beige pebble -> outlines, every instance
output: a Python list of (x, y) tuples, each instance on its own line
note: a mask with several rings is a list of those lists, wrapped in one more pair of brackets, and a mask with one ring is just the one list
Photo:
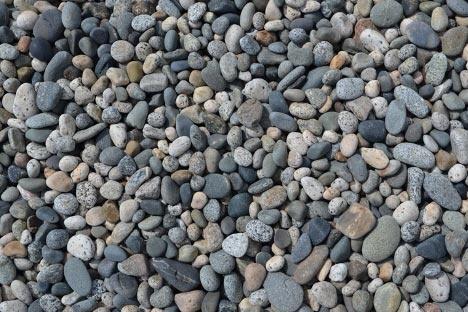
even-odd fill
[(205, 294), (203, 291), (199, 290), (194, 290), (192, 291), (183, 293), (179, 293), (174, 296), (174, 300), (177, 306), (181, 312), (193, 312), (197, 311), (201, 309), (201, 305)]
[(346, 157), (350, 157), (355, 153), (358, 146), (358, 139), (357, 135), (353, 134), (346, 134), (342, 139), (340, 143), (340, 149), (342, 154)]

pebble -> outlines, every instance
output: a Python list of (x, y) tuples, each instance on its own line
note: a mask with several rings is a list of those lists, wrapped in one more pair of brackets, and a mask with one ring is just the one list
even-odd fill
[(376, 219), (370, 210), (362, 205), (357, 203), (353, 203), (336, 221), (336, 228), (345, 235), (351, 239), (358, 239), (362, 237), (372, 230), (376, 223)]
[(189, 264), (185, 264), (177, 261), (163, 258), (157, 258), (152, 261), (152, 264), (155, 269), (168, 284), (173, 287), (182, 292), (186, 292), (191, 290), (197, 287), (200, 283), (199, 276), (199, 272)]
[(362, 255), (370, 261), (379, 262), (392, 255), (398, 246), (400, 239), (400, 227), (394, 218), (390, 216), (384, 216), (378, 219), (377, 225), (363, 241), (362, 250)]
[(376, 26), (384, 28), (388, 28), (395, 25), (402, 19), (403, 15), (403, 8), (401, 4), (393, 0), (385, 0), (379, 2), (374, 6), (372, 8), (370, 12), (370, 17), (372, 21)]
[(272, 239), (273, 235), (273, 229), (269, 226), (258, 220), (250, 220), (246, 225), (246, 233), (249, 238), (255, 241), (260, 242), (268, 242)]
[(444, 257), (447, 252), (446, 252), (444, 236), (440, 234), (431, 237), (422, 242), (416, 246), (416, 252), (421, 256), (428, 259), (435, 261), (440, 259)]
[(425, 278), (425, 285), (430, 296), (433, 301), (437, 302), (444, 302), (448, 300), (450, 293), (450, 282), (447, 274), (443, 273), (437, 278)]
[(397, 286), (393, 283), (386, 283), (378, 288), (375, 293), (373, 302), (375, 310), (378, 312), (393, 312), (397, 311), (400, 306), (401, 300), (401, 295), (399, 290)]
[(67, 244), (67, 251), (75, 257), (84, 261), (88, 261), (95, 255), (96, 249), (95, 244), (90, 237), (82, 234), (78, 234), (71, 237), (70, 238)]
[(364, 88), (364, 81), (359, 78), (345, 78), (340, 80), (339, 80), (336, 86), (336, 89), (337, 95), (340, 99), (345, 100), (352, 100), (357, 98), (363, 94)]
[(74, 257), (70, 257), (67, 261), (64, 266), (64, 276), (66, 281), (71, 288), (78, 294), (82, 296), (86, 296), (91, 292), (92, 282), (91, 278), (83, 262), (79, 259)]
[(247, 251), (249, 244), (247, 235), (242, 233), (237, 233), (239, 234), (233, 234), (227, 237), (223, 240), (222, 247), (225, 252), (230, 255), (234, 257), (239, 258), (243, 256)]
[(13, 108), (13, 113), (18, 119), (25, 120), (34, 115), (38, 113), (38, 109), (36, 105), (36, 95), (33, 85), (28, 83), (25, 83), (20, 85), (16, 91), (16, 96), (15, 94), (12, 110)]
[(303, 291), (300, 285), (284, 273), (279, 272), (277, 273), (268, 273), (268, 274), (264, 283), (264, 287), (269, 301), (275, 308), (281, 311), (291, 312), (297, 310), (301, 306), (303, 299)]
[(0, 274), (0, 282), (5, 285), (9, 284), (15, 279), (16, 275), (16, 268), (12, 260), (8, 257), (3, 255), (1, 256), (0, 257), (0, 269), (1, 267)]
[(429, 109), (422, 98), (412, 89), (405, 86), (399, 86), (395, 88), (394, 94), (395, 98), (403, 102), (408, 110), (417, 117), (423, 118), (429, 113)]
[(318, 245), (325, 240), (329, 233), (331, 228), (328, 222), (325, 220), (319, 217), (314, 217), (308, 224), (308, 229), (309, 237), (313, 245)]
[(443, 207), (447, 209), (453, 210), (457, 210), (461, 204), (461, 198), (457, 191), (453, 186), (449, 179), (445, 175), (438, 173), (426, 173), (424, 179), (423, 188), (433, 200)]
[(394, 158), (400, 161), (409, 165), (415, 166), (422, 169), (432, 169), (435, 165), (435, 158), (433, 154), (429, 150), (422, 146), (412, 143), (399, 143), (393, 150), (393, 154)]
[(222, 198), (228, 195), (231, 190), (231, 185), (229, 181), (225, 176), (218, 174), (212, 174), (206, 175), (205, 180), (205, 185), (203, 191), (209, 198), (213, 198), (217, 199)]
[(406, 107), (403, 101), (395, 100), (389, 103), (385, 118), (385, 127), (387, 131), (391, 134), (396, 135), (403, 131), (406, 126)]
[(405, 29), (405, 33), (409, 40), (411, 42), (417, 46), (422, 48), (429, 49), (433, 49), (437, 47), (440, 43), (439, 37), (429, 25), (421, 21), (415, 21), (417, 20), (409, 22)]
[(464, 164), (468, 164), (468, 158), (467, 154), (468, 150), (468, 131), (464, 129), (460, 128), (455, 128), (457, 129), (453, 129), (450, 133), (450, 140), (453, 151), (459, 163)]

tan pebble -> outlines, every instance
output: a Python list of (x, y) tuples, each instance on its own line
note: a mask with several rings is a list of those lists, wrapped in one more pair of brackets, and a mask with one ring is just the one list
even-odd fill
[(246, 266), (244, 274), (245, 279), (244, 286), (248, 291), (254, 291), (260, 288), (261, 287), (266, 276), (266, 269), (261, 264), (257, 263), (251, 263)]
[(17, 50), (22, 53), (24, 53), (28, 52), (30, 43), (31, 43), (31, 37), (27, 36), (21, 36), (19, 40), (17, 46)]
[(320, 281), (324, 281), (327, 277), (330, 271), (330, 269), (332, 265), (332, 261), (329, 259), (328, 258), (322, 267), (318, 275), (317, 279)]
[(193, 101), (198, 104), (204, 103), (204, 102), (213, 97), (213, 91), (210, 87), (206, 86), (200, 86), (202, 87), (195, 88), (193, 95)]
[(91, 88), (91, 91), (93, 95), (99, 95), (103, 93), (103, 92), (107, 87), (109, 83), (109, 78), (105, 76), (102, 76), (97, 79), (96, 84), (95, 82)]
[(333, 69), (341, 69), (349, 60), (350, 59), (348, 53), (344, 51), (339, 51), (338, 54), (333, 57), (330, 63), (330, 68)]
[(255, 38), (261, 45), (266, 46), (276, 41), (277, 37), (276, 37), (275, 33), (266, 31), (267, 30), (261, 30), (256, 33)]
[(139, 82), (143, 76), (144, 75), (143, 71), (143, 67), (140, 61), (132, 61), (128, 63), (126, 68), (128, 79), (129, 77), (130, 82)]
[(209, 259), (207, 255), (198, 255), (195, 259), (192, 264), (192, 266), (196, 268), (200, 268), (205, 265), (209, 264)]
[(307, 292), (307, 297), (308, 303), (314, 312), (315, 311), (319, 311), (320, 307), (320, 305), (317, 300), (317, 299), (314, 294), (313, 295), (312, 289), (308, 289)]
[(347, 159), (347, 157), (343, 155), (341, 151), (337, 151), (334, 158), (336, 159), (334, 160), (337, 160), (341, 162), (345, 162)]
[(263, 311), (262, 307), (259, 305), (255, 305), (251, 304), (249, 298), (244, 298), (239, 304), (239, 311), (242, 312), (259, 312)]
[(100, 225), (106, 221), (104, 210), (102, 206), (96, 206), (98, 207), (94, 207), (87, 211), (85, 218), (87, 224), (92, 226), (96, 226)]
[[(83, 85), (87, 86), (88, 87), (92, 86), (97, 80), (97, 78), (95, 74), (92, 69), (88, 68), (83, 69), (82, 80)], [(100, 116), (99, 117), (100, 119)]]
[(468, 213), (468, 200), (463, 200), (462, 202), (462, 206), (460, 212), (464, 214)]
[(133, 157), (134, 156), (139, 153), (140, 149), (140, 147), (139, 142), (132, 140), (128, 142), (125, 148), (125, 153), (128, 155)]
[(118, 222), (120, 218), (118, 208), (115, 202), (109, 200), (105, 202), (102, 208), (103, 208), (103, 213), (105, 217), (105, 220), (109, 222), (114, 223)]
[(336, 228), (340, 231), (346, 236), (352, 239), (359, 239), (372, 230), (376, 223), (376, 220), (372, 212), (366, 207), (358, 203), (353, 203), (351, 207), (344, 212), (336, 221)]
[(27, 255), (27, 251), (24, 245), (22, 244), (18, 241), (14, 240), (6, 244), (3, 248), (3, 254), (8, 257), (26, 257)]
[(393, 267), (391, 263), (390, 262), (386, 262), (381, 265), (379, 273), (379, 278), (381, 279), (385, 282), (387, 282), (391, 280), (393, 272)]
[(330, 96), (327, 96), (326, 100), (322, 107), (319, 110), (320, 113), (324, 113), (328, 111), (332, 108), (333, 102)]
[(138, 306), (132, 305), (127, 305), (123, 307), (122, 307), (121, 311), (124, 312), (138, 312), (139, 310)]
[(459, 259), (452, 258), (451, 260), (454, 266), (454, 271), (451, 273), (456, 277), (461, 278), (465, 276), (466, 274), (465, 267), (464, 269), (463, 262), (458, 258)]
[(205, 84), (201, 76), (201, 71), (195, 70), (193, 70), (190, 74), (189, 78), (189, 82), (195, 87), (200, 87), (205, 85)]
[(53, 190), (55, 190), (61, 192), (68, 192), (72, 190), (74, 185), (72, 179), (65, 173), (61, 171), (57, 171), (51, 175), (46, 179), (46, 185)]
[(358, 146), (358, 138), (356, 134), (346, 134), (342, 139), (340, 143), (340, 149), (342, 154), (346, 157), (350, 157), (355, 153)]
[(106, 73), (107, 78), (109, 79), (114, 86), (126, 86), (130, 82), (127, 74), (125, 70), (118, 68), (109, 68)]
[(77, 68), (81, 70), (83, 70), (87, 68), (89, 69), (94, 67), (94, 63), (92, 59), (89, 56), (85, 55), (77, 55), (72, 58), (72, 64)]
[(285, 253), (285, 251), (277, 246), (277, 245), (273, 243), (271, 247), (272, 251), (274, 255), (283, 256)]
[(455, 155), (454, 155), (443, 150), (439, 150), (436, 154), (435, 156), (436, 160), (436, 166), (443, 171), (447, 171), (448, 170), (457, 163), (457, 159), (456, 159)]
[(326, 189), (323, 194), (323, 198), (329, 201), (330, 200), (339, 196), (340, 195), (340, 191), (335, 188), (331, 187), (330, 187)]
[(433, 225), (437, 222), (440, 217), (442, 213), (441, 207), (436, 203), (435, 202), (431, 202), (425, 207), (422, 220), (425, 225)]
[(201, 309), (201, 305), (205, 294), (203, 291), (199, 290), (196, 290), (192, 291), (183, 293), (179, 293), (174, 296), (174, 300), (177, 306), (181, 312), (193, 312), (197, 311)]
[(285, 260), (282, 256), (276, 255), (275, 255), (266, 262), (266, 270), (269, 272), (274, 272), (278, 271), (284, 266)]
[(293, 279), (298, 283), (302, 285), (306, 284), (316, 277), (316, 276), (322, 267), (326, 260), (328, 256), (329, 252), (327, 245), (319, 245), (314, 248), (309, 256), (297, 265), (293, 275)]

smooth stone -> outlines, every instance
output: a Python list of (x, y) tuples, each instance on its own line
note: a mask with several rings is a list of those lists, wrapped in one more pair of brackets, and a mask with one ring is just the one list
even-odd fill
[(425, 103), (423, 98), (414, 90), (405, 86), (397, 86), (394, 91), (394, 95), (396, 99), (404, 103), (407, 109), (418, 118), (422, 118), (426, 117), (429, 112), (429, 108)]
[(449, 8), (453, 11), (458, 15), (465, 17), (468, 17), (468, 4), (466, 1), (462, 0), (447, 0), (446, 2)]
[(303, 177), (300, 182), (304, 190), (309, 197), (313, 200), (318, 200), (322, 198), (322, 195), (324, 191), (324, 187), (320, 181), (312, 177)]
[(270, 93), (271, 92), (271, 88), (266, 80), (259, 78), (255, 78), (245, 84), (245, 86), (242, 91), (242, 92), (246, 97), (254, 99), (261, 101), (267, 101)]
[(433, 154), (427, 149), (423, 146), (412, 143), (399, 143), (393, 150), (393, 155), (395, 159), (407, 164), (413, 166), (423, 169), (432, 169), (435, 165), (435, 158)]
[(436, 278), (431, 278), (425, 277), (424, 283), (429, 294), (431, 298), (434, 302), (444, 302), (449, 299), (451, 284), (449, 279), (446, 273), (442, 273), (441, 275)]
[(466, 26), (460, 26), (449, 29), (445, 32), (441, 39), (442, 45), (442, 52), (447, 56), (453, 57), (461, 54), (463, 50), (468, 39), (468, 30)]
[(62, 13), (57, 9), (50, 9), (40, 14), (34, 26), (33, 31), (34, 36), (37, 37), (42, 38), (50, 42), (54, 42), (60, 38), (63, 34), (63, 26), (61, 17)]
[(292, 259), (294, 263), (298, 263), (305, 259), (311, 253), (312, 249), (312, 245), (308, 233), (302, 233), (297, 242), (293, 247), (291, 253)]
[(407, 25), (405, 29), (405, 34), (408, 38), (410, 42), (421, 48), (428, 49), (434, 49), (438, 47), (440, 43), (439, 37), (429, 25), (421, 21), (414, 20)]
[(208, 62), (206, 66), (201, 72), (201, 76), (204, 82), (215, 91), (223, 91), (226, 87), (226, 82), (223, 76), (222, 75), (219, 64), (216, 60), (213, 60)]
[(168, 85), (168, 80), (165, 74), (163, 73), (151, 73), (153, 74), (145, 75), (140, 81), (140, 87), (143, 91), (148, 92), (160, 92), (164, 90)]
[(457, 129), (453, 129), (450, 133), (450, 140), (453, 152), (457, 158), (458, 162), (462, 164), (467, 165), (468, 163), (468, 130), (467, 130), (460, 128), (455, 128)]
[(367, 120), (360, 122), (358, 127), (358, 131), (365, 140), (372, 143), (380, 142), (384, 142), (385, 140), (386, 135), (385, 122), (381, 120)]
[(447, 57), (442, 53), (435, 53), (432, 57), (430, 61), (425, 65), (425, 83), (431, 84), (435, 86), (440, 85), (443, 81), (447, 67)]
[(68, 29), (75, 29), (79, 27), (80, 26), (81, 18), (81, 11), (80, 7), (76, 4), (72, 2), (66, 2), (63, 7), (62, 11), (62, 15), (61, 17), (63, 26)]
[(426, 191), (430, 198), (436, 202), (443, 207), (450, 210), (458, 210), (461, 204), (462, 200), (459, 194), (448, 178), (444, 175), (439, 173), (425, 173), (423, 185), (424, 190)]
[(257, 242), (263, 242), (265, 243), (270, 241), (273, 237), (273, 230), (271, 226), (267, 225), (260, 221), (255, 219), (253, 219), (246, 224), (246, 233), (250, 239), (251, 239)]
[(387, 283), (379, 287), (375, 293), (373, 302), (374, 306), (376, 312), (396, 312), (400, 306), (401, 299), (401, 295), (399, 290), (397, 286), (393, 283)]
[(155, 269), (168, 284), (178, 290), (182, 292), (186, 292), (194, 289), (200, 285), (199, 271), (193, 267), (189, 264), (182, 263), (174, 260), (162, 258), (156, 258), (152, 260), (152, 264)]
[(308, 283), (315, 278), (319, 271), (322, 267), (328, 257), (329, 251), (327, 246), (323, 245), (315, 246), (309, 256), (297, 265), (294, 271), (293, 275), (293, 279), (298, 283), (303, 285)]
[(357, 98), (363, 94), (364, 88), (364, 82), (362, 79), (358, 78), (344, 78), (340, 80), (339, 80), (336, 86), (337, 97), (343, 100), (352, 100)]
[(228, 215), (234, 218), (237, 218), (241, 216), (244, 216), (248, 215), (250, 203), (252, 202), (252, 198), (250, 194), (246, 193), (241, 193), (233, 196), (230, 200), (228, 206)]
[(362, 247), (362, 255), (368, 260), (374, 262), (379, 262), (384, 260), (393, 254), (397, 247), (400, 241), (400, 227), (394, 218), (390, 216), (384, 216), (380, 218), (379, 217), (377, 225), (371, 233), (364, 239)]
[(53, 110), (59, 102), (62, 95), (62, 87), (58, 84), (54, 82), (47, 81), (40, 84), (37, 91), (36, 100), (36, 104), (39, 109), (44, 112)]
[(331, 227), (329, 223), (324, 219), (319, 217), (313, 217), (309, 223), (308, 221), (308, 231), (309, 237), (313, 245), (318, 245), (324, 241), (327, 237), (330, 232)]
[(80, 259), (73, 257), (69, 257), (64, 266), (64, 274), (65, 280), (72, 289), (77, 293), (82, 296), (86, 296), (90, 293), (92, 284), (91, 278), (88, 272), (84, 263)]
[(234, 257), (239, 258), (243, 256), (244, 256), (247, 251), (249, 244), (247, 235), (243, 233), (235, 233), (237, 234), (232, 234), (228, 236), (223, 240), (222, 247), (225, 252)]
[(58, 51), (52, 58), (49, 62), (44, 72), (44, 81), (56, 81), (63, 77), (64, 72), (66, 68), (72, 64), (72, 56), (69, 52), (63, 51)]
[(436, 234), (420, 243), (416, 246), (416, 252), (421, 256), (432, 261), (437, 261), (441, 259), (447, 255), (445, 244), (445, 239), (444, 235), (440, 234)]
[(353, 203), (336, 221), (336, 228), (345, 235), (351, 239), (357, 239), (361, 238), (373, 229), (376, 223), (376, 219), (372, 212), (369, 209), (362, 205), (357, 203)]
[(303, 299), (303, 290), (301, 286), (297, 283), (290, 277), (283, 273), (279, 272), (269, 273), (268, 274), (264, 283), (264, 287), (269, 301), (274, 308), (279, 311), (286, 312), (292, 312), (297, 310), (301, 306)]
[(385, 120), (385, 127), (390, 134), (397, 135), (405, 129), (406, 125), (406, 108), (404, 102), (397, 100), (393, 100), (389, 105), (386, 113)]
[(297, 129), (297, 123), (295, 119), (289, 115), (284, 113), (278, 112), (271, 112), (269, 116), (271, 124), (276, 127), (284, 131), (289, 132), (295, 132)]
[(370, 12), (370, 17), (373, 23), (377, 26), (383, 28), (388, 28), (398, 23), (402, 19), (403, 15), (403, 8), (399, 2), (392, 0), (385, 0), (379, 2), (373, 6)]
[(13, 262), (9, 257), (2, 255), (0, 257), (0, 281), (3, 285), (7, 285), (9, 284), (15, 279), (16, 275), (16, 268)]
[(203, 191), (209, 198), (220, 199), (229, 195), (231, 189), (231, 185), (229, 181), (224, 175), (218, 174), (213, 173), (209, 174), (205, 177), (205, 185)]

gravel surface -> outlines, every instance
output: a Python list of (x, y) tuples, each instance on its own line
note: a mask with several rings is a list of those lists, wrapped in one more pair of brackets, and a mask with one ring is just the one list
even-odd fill
[(144, 312), (236, 312), (327, 312), (468, 312), (468, 177), (468, 2), (464, 0), (205, 0), (122, 0), (84, 1), (0, 0), (0, 312)]

